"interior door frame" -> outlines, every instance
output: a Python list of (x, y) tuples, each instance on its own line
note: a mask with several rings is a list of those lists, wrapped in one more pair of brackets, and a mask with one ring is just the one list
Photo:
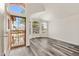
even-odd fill
[[(11, 47), (11, 37), (10, 36), (11, 32), (9, 31), (8, 39), (9, 41), (9, 45), (10, 49), (18, 48), (21, 47), (26, 46), (26, 17), (13, 15), (8, 15), (11, 17), (15, 17), (24, 18), (25, 20), (25, 36), (24, 41), (24, 45), (20, 45), (13, 47)], [(8, 26), (9, 26), (10, 19), (8, 22)], [(13, 19), (11, 18), (10, 18), (11, 20)], [(10, 27), (7, 28), (11, 29), (10, 28)]]

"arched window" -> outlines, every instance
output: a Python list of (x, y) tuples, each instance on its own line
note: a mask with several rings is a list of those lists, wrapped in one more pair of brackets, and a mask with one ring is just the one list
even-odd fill
[(7, 6), (7, 10), (12, 13), (19, 14), (24, 14), (25, 12), (25, 8), (24, 10), (25, 7), (21, 4), (10, 4)]
[(39, 31), (40, 28), (40, 25), (38, 21), (34, 21), (32, 22), (33, 34), (39, 34), (40, 29)]

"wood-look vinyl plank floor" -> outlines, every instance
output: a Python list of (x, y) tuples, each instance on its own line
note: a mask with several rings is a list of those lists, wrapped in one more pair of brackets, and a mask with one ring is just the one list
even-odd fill
[[(39, 47), (43, 47), (41, 48), (44, 49), (47, 51), (51, 51), (50, 54), (51, 52), (53, 57), (53, 55), (58, 56), (79, 56), (79, 49), (75, 48), (75, 46), (73, 46), (69, 44), (69, 45), (66, 43), (63, 44), (63, 45), (59, 43), (63, 43), (58, 41), (58, 44), (57, 41), (52, 40), (48, 39), (35, 39), (31, 41), (35, 42), (34, 43), (38, 44)], [(66, 45), (68, 46), (65, 46)], [(72, 47), (74, 48), (71, 48)]]
[(30, 42), (30, 47), (23, 47), (11, 50), (9, 54), (7, 55), (10, 56), (79, 56), (79, 46), (77, 46), (64, 42), (53, 39), (45, 38), (33, 38), (35, 39), (31, 39)]

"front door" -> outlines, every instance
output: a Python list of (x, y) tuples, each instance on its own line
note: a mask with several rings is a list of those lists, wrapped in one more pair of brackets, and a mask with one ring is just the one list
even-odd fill
[(9, 45), (10, 49), (21, 47), (26, 45), (26, 18), (24, 17), (16, 16), (10, 15), (10, 19), (8, 21), (9, 35)]

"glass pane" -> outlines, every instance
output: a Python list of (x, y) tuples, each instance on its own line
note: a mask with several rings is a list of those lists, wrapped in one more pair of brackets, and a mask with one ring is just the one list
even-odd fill
[(33, 21), (32, 25), (33, 29), (33, 34), (39, 34), (40, 26), (40, 25), (38, 21)]
[(42, 22), (42, 33), (46, 33), (47, 31), (47, 26), (48, 26), (47, 22)]
[(25, 11), (23, 7), (16, 4), (16, 5), (7, 6), (8, 11), (11, 12), (19, 14), (25, 14)]
[(12, 22), (12, 30), (18, 30), (19, 28), (19, 20), (17, 16)]
[(25, 30), (25, 20), (26, 19), (17, 17), (13, 20), (12, 25), (12, 30)]
[(25, 39), (25, 34), (24, 33), (20, 33), (19, 36), (19, 45), (23, 45), (24, 44), (24, 40), (22, 39)]
[(12, 46), (17, 46), (19, 42), (18, 43), (19, 39), (18, 35), (14, 34), (12, 34), (12, 42), (13, 40)]
[(10, 46), (14, 47), (18, 46), (26, 44), (25, 43), (25, 33), (26, 29), (25, 31), (25, 26), (26, 20), (25, 22), (26, 19), (22, 17), (12, 16), (12, 21), (11, 19), (12, 23), (11, 36), (12, 40), (11, 38), (12, 45)]
[(18, 18), (19, 20), (19, 30), (25, 30), (25, 22), (26, 22), (24, 18)]

